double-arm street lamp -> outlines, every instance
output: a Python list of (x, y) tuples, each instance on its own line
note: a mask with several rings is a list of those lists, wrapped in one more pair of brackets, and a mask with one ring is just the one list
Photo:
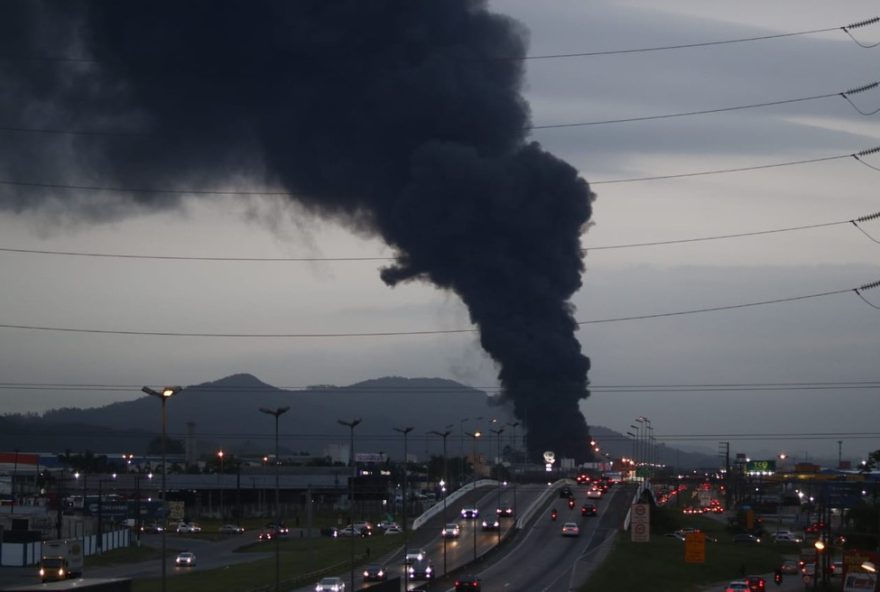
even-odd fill
[(161, 446), (162, 478), (161, 486), (162, 490), (162, 516), (164, 523), (161, 534), (161, 591), (166, 592), (167, 567), (166, 548), (167, 515), (168, 513), (166, 484), (167, 478), (167, 464), (166, 460), (167, 450), (167, 425), (166, 402), (174, 395), (182, 390), (181, 386), (164, 387), (160, 392), (145, 386), (141, 390), (148, 395), (156, 397), (161, 400), (161, 423), (162, 427)]
[(349, 463), (352, 473), (350, 477), (349, 484), (350, 536), (351, 541), (350, 546), (350, 584), (351, 590), (355, 590), (354, 579), (354, 541), (355, 537), (354, 526), (354, 485), (356, 473), (356, 469), (354, 449), (354, 428), (362, 421), (359, 417), (350, 421), (338, 419), (338, 423), (350, 429), (350, 446)]
[[(497, 494), (497, 508), (501, 510), (501, 488), (502, 480), (501, 476), (502, 460), (502, 445), (501, 434), (505, 431), (504, 427), (496, 429), (489, 429), (497, 437), (496, 481), (498, 481)], [(498, 536), (497, 535), (498, 544), (500, 544), (502, 536), (500, 516), (496, 514), (496, 518), (499, 518), (499, 526), (497, 530)]]
[(259, 411), (269, 415), (274, 416), (275, 422), (275, 456), (274, 460), (275, 464), (275, 515), (276, 515), (274, 539), (275, 545), (275, 588), (276, 592), (280, 592), (280, 549), (279, 534), (281, 526), (280, 499), (279, 488), (279, 452), (278, 435), (279, 417), (288, 411), (290, 407), (286, 406), (273, 409), (267, 408), (260, 408)]
[[(441, 493), (443, 496), (443, 523), (445, 528), (447, 521), (447, 499), (448, 477), (447, 454), (447, 437), (452, 433), (448, 425), (446, 430), (442, 431), (432, 430), (427, 433), (437, 435), (443, 439), (443, 481), (441, 481)], [(443, 574), (445, 577), (447, 570), (447, 537), (443, 536), (444, 565)]]
[[(394, 431), (403, 434), (404, 442), (403, 467), (403, 485), (402, 489), (403, 501), (402, 511), (403, 529), (403, 536), (404, 549), (407, 549), (408, 533), (408, 528), (407, 507), (408, 503), (407, 480), (407, 470), (408, 450), (407, 446), (408, 438), (408, 434), (413, 431), (414, 427), (408, 427), (400, 428), (394, 427)], [(405, 564), (404, 575), (404, 590), (408, 590), (408, 570)]]

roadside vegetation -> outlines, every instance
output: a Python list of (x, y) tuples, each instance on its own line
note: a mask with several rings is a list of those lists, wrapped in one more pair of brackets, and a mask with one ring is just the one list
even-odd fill
[[(655, 515), (652, 521), (652, 535), (649, 543), (632, 543), (629, 532), (620, 532), (608, 557), (592, 575), (580, 592), (605, 592), (609, 590), (636, 590), (648, 587), (654, 592), (696, 592), (706, 585), (738, 579), (744, 574), (765, 574), (776, 569), (785, 557), (797, 554), (797, 545), (777, 544), (766, 541), (756, 544), (733, 543), (733, 537), (723, 522), (704, 516), (684, 516), (678, 510), (669, 508), (651, 508)], [(696, 528), (706, 534), (705, 562), (701, 564), (685, 563), (685, 544), (680, 539), (663, 535), (682, 528)]]

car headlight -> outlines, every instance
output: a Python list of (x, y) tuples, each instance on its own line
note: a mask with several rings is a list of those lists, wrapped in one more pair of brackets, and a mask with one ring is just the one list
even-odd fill
[(380, 577), (382, 577), (384, 574), (385, 573), (381, 570), (376, 574)]
[(64, 570), (65, 569), (61, 568), (58, 570), (58, 574), (59, 576), (63, 576), (64, 574)]
[(366, 577), (364, 578), (369, 577), (369, 573), (368, 571), (364, 571), (363, 576)]
[(432, 572), (432, 569), (429, 565), (425, 570), (426, 573), (429, 574)]

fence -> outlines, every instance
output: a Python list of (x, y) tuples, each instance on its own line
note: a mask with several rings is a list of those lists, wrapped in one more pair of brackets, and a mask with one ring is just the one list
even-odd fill
[[(42, 542), (22, 543), (11, 543), (3, 542), (0, 546), (0, 567), (25, 567), (39, 564), (42, 554)], [(103, 533), (102, 543), (100, 552), (128, 546), (131, 540), (130, 529), (121, 529)], [(98, 546), (97, 535), (82, 536), (84, 556), (88, 556), (98, 554), (99, 550)]]

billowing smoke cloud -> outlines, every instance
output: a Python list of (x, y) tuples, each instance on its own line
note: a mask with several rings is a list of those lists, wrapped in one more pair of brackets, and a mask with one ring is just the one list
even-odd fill
[[(503, 392), (527, 427), (531, 458), (546, 449), (582, 460), (588, 456), (588, 427), (577, 405), (587, 394), (589, 360), (580, 351), (570, 298), (580, 286), (583, 267), (579, 237), (591, 214), (589, 187), (571, 166), (526, 140), (529, 111), (520, 94), (527, 34), (515, 21), (489, 12), (481, 0), (288, 0), (249, 2), (244, 0), (89, 0), (84, 2), (9, 0), (0, 9), (3, 44), (1, 109), (21, 126), (123, 132), (117, 135), (7, 133), (0, 169), (5, 179), (51, 184), (106, 185), (129, 188), (226, 187), (236, 178), (267, 179), (283, 188), (308, 211), (381, 236), (401, 257), (380, 274), (388, 285), (423, 280), (460, 295), (480, 331), (481, 344), (499, 365)], [(94, 217), (115, 216), (133, 207), (169, 207), (180, 195), (147, 191), (92, 192), (4, 185), (1, 207), (16, 209), (56, 205)]]

